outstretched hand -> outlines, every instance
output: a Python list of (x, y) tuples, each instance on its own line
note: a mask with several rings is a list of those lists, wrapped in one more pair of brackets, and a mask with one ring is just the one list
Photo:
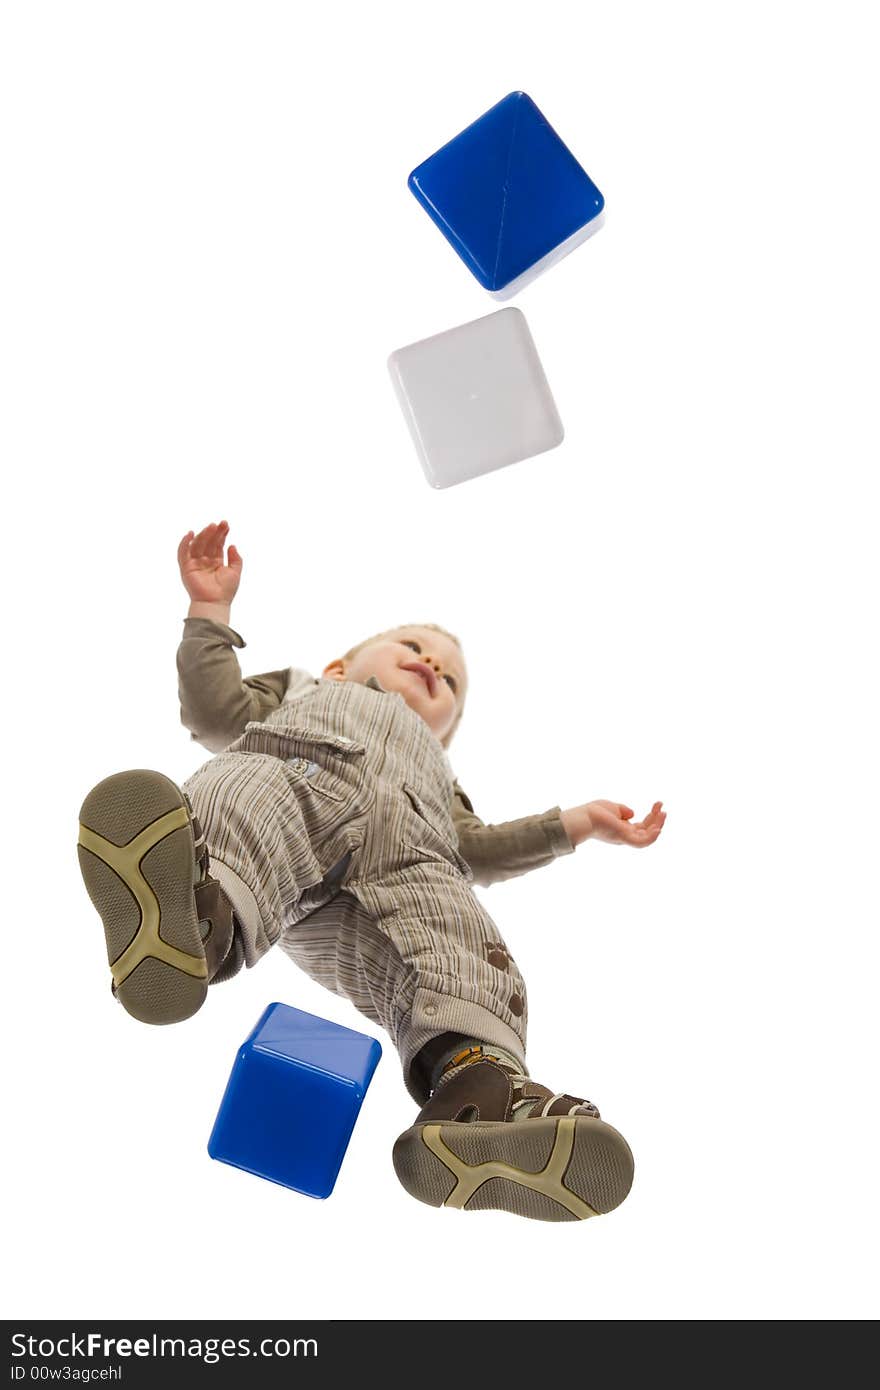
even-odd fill
[(625, 844), (640, 848), (655, 843), (667, 818), (661, 803), (656, 801), (643, 821), (633, 821), (634, 811), (623, 804), (608, 800), (596, 800), (560, 813), (562, 821), (571, 842), (575, 847), (590, 837), (614, 844)]
[(197, 534), (190, 531), (181, 540), (178, 549), (178, 560), (182, 582), (194, 604), (218, 604), (229, 607), (238, 589), (242, 571), (242, 559), (235, 546), (230, 545), (224, 563), (224, 549), (229, 530), (228, 522), (222, 521), (205, 527)]

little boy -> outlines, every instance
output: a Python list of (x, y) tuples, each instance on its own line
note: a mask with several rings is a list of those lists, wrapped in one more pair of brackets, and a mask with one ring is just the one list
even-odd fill
[(548, 863), (591, 837), (641, 847), (656, 841), (666, 818), (659, 801), (641, 824), (623, 805), (603, 800), (495, 826), (483, 825), (450, 770), (445, 752), (463, 711), (468, 679), (459, 641), (435, 625), (404, 626), (368, 639), (327, 665), (320, 680), (292, 667), (242, 681), (235, 648), (245, 645), (229, 625), (230, 605), (239, 585), (242, 562), (223, 521), (182, 538), (177, 559), (191, 603), (178, 656), (182, 718), (194, 737), (215, 754), (180, 788), (159, 773), (135, 770), (110, 777), (93, 789), (82, 806), (79, 851), (85, 884), (104, 925), (115, 996), (142, 1022), (171, 1023), (194, 1014), (214, 984), (253, 964), (276, 942), (308, 973), (388, 1031), (400, 1053), (406, 1086), (422, 1110), (394, 1147), (394, 1167), (406, 1190), (429, 1205), (500, 1209), (542, 1220), (574, 1220), (614, 1209), (629, 1192), (634, 1164), (627, 1144), (590, 1102), (537, 1085), (525, 1068), (526, 991), (517, 967), (469, 883), (490, 884)]

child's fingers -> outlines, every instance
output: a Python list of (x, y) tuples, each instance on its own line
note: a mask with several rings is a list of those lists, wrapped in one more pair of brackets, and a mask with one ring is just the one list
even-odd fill
[(200, 559), (204, 556), (209, 535), (212, 527), (209, 525), (200, 530), (193, 539), (190, 552), (192, 558), (196, 559)]
[[(217, 540), (218, 528), (217, 524), (211, 524), (205, 531), (205, 538), (201, 548), (200, 557), (208, 564), (216, 564), (218, 560), (217, 545)], [(222, 563), (222, 546), (220, 552), (220, 558)]]
[(228, 563), (230, 567), (241, 570), (243, 563), (242, 558), (235, 545), (230, 545), (228, 549)]
[(624, 842), (635, 847), (645, 847), (655, 842), (659, 835), (662, 828), (662, 823), (653, 822), (647, 817), (643, 822), (623, 825), (621, 831)]
[(194, 532), (190, 531), (184, 535), (179, 544), (177, 553), (178, 563), (182, 567), (189, 558), (190, 554), (190, 546), (194, 536)]
[(223, 563), (223, 553), (225, 544), (229, 529), (228, 523), (222, 520), (218, 525), (214, 539), (214, 557), (220, 565)]
[(629, 820), (634, 816), (634, 811), (630, 808), (622, 804), (618, 804), (618, 812), (622, 819)]

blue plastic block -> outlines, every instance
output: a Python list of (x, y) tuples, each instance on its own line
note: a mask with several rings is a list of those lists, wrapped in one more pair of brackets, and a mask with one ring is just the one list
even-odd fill
[(382, 1052), (378, 1040), (277, 1002), (269, 1005), (238, 1052), (208, 1145), (209, 1156), (310, 1196), (326, 1199), (333, 1190), (360, 1108)]
[(564, 256), (600, 226), (604, 197), (526, 93), (512, 92), (413, 171), (408, 180), (409, 188), (483, 287), (500, 299), (509, 298), (548, 266)]

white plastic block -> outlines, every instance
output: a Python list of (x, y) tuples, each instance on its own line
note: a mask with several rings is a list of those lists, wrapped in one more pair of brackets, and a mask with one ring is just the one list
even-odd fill
[(446, 488), (552, 449), (561, 443), (565, 433), (525, 318), (518, 308), (507, 308), (394, 351), (389, 359), (390, 373), (428, 482), (436, 488)]

